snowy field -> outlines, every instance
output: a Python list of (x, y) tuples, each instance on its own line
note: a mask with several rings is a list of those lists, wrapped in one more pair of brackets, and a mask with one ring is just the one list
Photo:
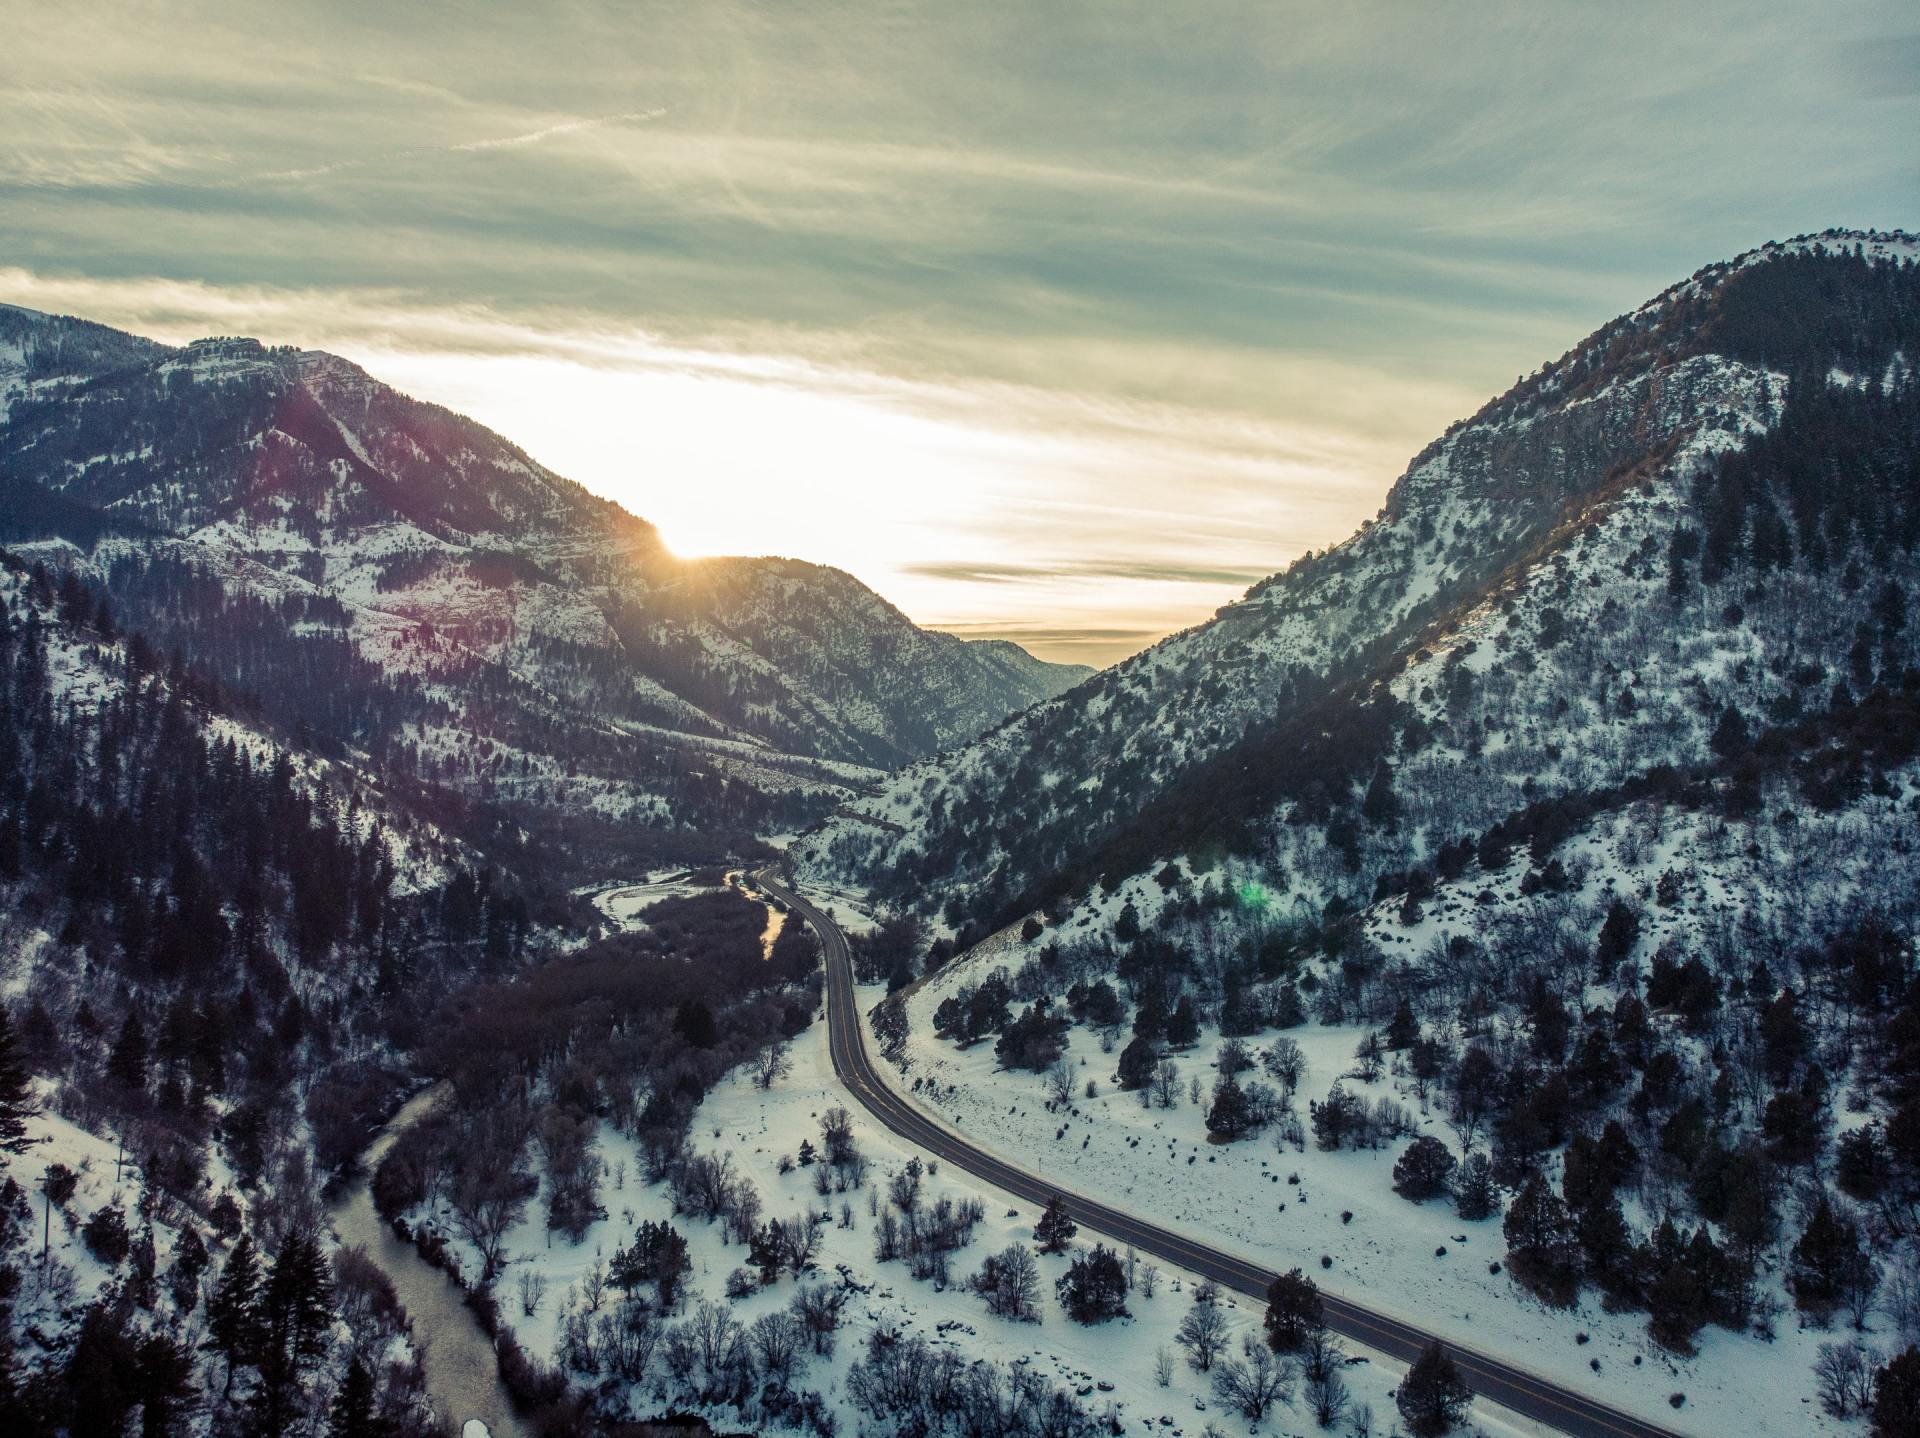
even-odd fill
[[(1710, 1326), (1697, 1335), (1698, 1355), (1679, 1360), (1650, 1341), (1644, 1313), (1607, 1314), (1591, 1291), (1574, 1310), (1552, 1310), (1488, 1267), (1506, 1257), (1499, 1220), (1465, 1223), (1443, 1199), (1415, 1205), (1393, 1192), (1391, 1170), (1408, 1139), (1371, 1151), (1320, 1152), (1307, 1132), (1304, 1151), (1259, 1134), (1234, 1144), (1212, 1143), (1204, 1125), (1219, 1037), (1210, 1029), (1190, 1051), (1175, 1054), (1181, 1089), (1173, 1109), (1149, 1108), (1110, 1081), (1117, 1057), (1083, 1026), (1070, 1030), (1068, 1058), (1078, 1071), (1077, 1091), (1093, 1078), (1099, 1097), (1077, 1097), (1070, 1111), (1049, 1111), (1040, 1075), (999, 1069), (990, 1039), (963, 1050), (933, 1035), (932, 1011), (957, 982), (982, 980), (990, 968), (967, 964), (937, 975), (909, 998), (911, 1030), (896, 1086), (976, 1143), (1030, 1170), (1057, 1176), (1059, 1183), (1279, 1271), (1299, 1265), (1327, 1290), (1419, 1325), (1447, 1340), (1474, 1346), (1653, 1421), (1686, 1432), (1792, 1435), (1857, 1432), (1856, 1425), (1829, 1419), (1813, 1400), (1813, 1366), (1819, 1344), (1845, 1335), (1799, 1330), (1789, 1309), (1772, 1344)], [(1309, 1064), (1296, 1100), (1300, 1116), (1339, 1079), (1358, 1096), (1399, 1098), (1419, 1126), (1458, 1151), (1457, 1137), (1438, 1112), (1422, 1112), (1418, 1097), (1395, 1089), (1391, 1075), (1372, 1085), (1350, 1076), (1366, 1028), (1308, 1025), (1289, 1031)], [(862, 1013), (884, 996), (883, 985), (862, 990)], [(1687, 1395), (1678, 1413), (1669, 1404), (1674, 1392)], [(1276, 1035), (1247, 1039), (1256, 1052)], [(1188, 1096), (1193, 1078), (1200, 1082), (1200, 1103)]]
[[(1087, 1328), (1070, 1321), (1054, 1301), (1053, 1286), (1070, 1259), (1040, 1255), (1044, 1321), (1035, 1326), (998, 1319), (958, 1283), (988, 1255), (1014, 1242), (1031, 1243), (1036, 1211), (945, 1167), (929, 1174), (925, 1201), (978, 1195), (988, 1214), (969, 1247), (955, 1255), (954, 1285), (943, 1290), (910, 1278), (903, 1263), (876, 1263), (866, 1193), (820, 1198), (810, 1168), (778, 1169), (806, 1137), (820, 1144), (819, 1115), (847, 1099), (831, 1073), (825, 1022), (817, 1022), (789, 1046), (795, 1069), (766, 1093), (738, 1073), (713, 1090), (698, 1112), (691, 1140), (694, 1151), (726, 1153), (759, 1190), (768, 1218), (830, 1207), (836, 1219), (825, 1231), (817, 1278), (855, 1285), (834, 1359), (816, 1359), (795, 1386), (820, 1390), (849, 1436), (872, 1427), (847, 1399), (841, 1375), (875, 1330), (896, 1330), (985, 1359), (1021, 1361), (1100, 1411), (1110, 1401), (1127, 1431), (1196, 1438), (1210, 1425), (1221, 1434), (1311, 1434), (1319, 1431), (1295, 1388), (1295, 1402), (1253, 1428), (1214, 1400), (1208, 1376), (1192, 1372), (1180, 1354), (1174, 1332), (1190, 1307), (1191, 1280), (1167, 1270), (1153, 1298), (1130, 1296), (1131, 1317)], [(609, 1172), (601, 1195), (609, 1214), (575, 1246), (543, 1229), (544, 1192), (507, 1240), (511, 1262), (498, 1284), (501, 1312), (530, 1354), (552, 1358), (564, 1312), (590, 1265), (610, 1258), (643, 1220), (671, 1219), (690, 1241), (689, 1305), (723, 1295), (728, 1275), (746, 1261), (745, 1248), (723, 1243), (720, 1225), (672, 1215), (667, 1189), (640, 1183), (641, 1160), (633, 1142), (603, 1126), (598, 1143)], [(1344, 1372), (1355, 1402), (1371, 1406), (1375, 1433), (1393, 1432), (1393, 1390), (1403, 1370), (1348, 1346), (1357, 1359)], [(915, 1153), (853, 1108), (856, 1140), (873, 1165), (868, 1188), (881, 1190)], [(796, 1285), (787, 1278), (730, 1304), (742, 1324), (787, 1305)], [(1242, 1299), (1230, 1304), (1234, 1339), (1260, 1332), (1260, 1307)], [(525, 1315), (516, 1293), (522, 1273), (537, 1273), (547, 1284), (535, 1315)], [(1497, 1438), (1536, 1431), (1476, 1411), (1472, 1427)], [(634, 1413), (657, 1412), (664, 1394), (644, 1391), (633, 1398)], [(1164, 1348), (1175, 1360), (1167, 1387), (1156, 1380), (1156, 1353)], [(739, 1421), (728, 1409), (710, 1415), (723, 1432)], [(464, 1266), (477, 1272), (478, 1256), (462, 1245)], [(842, 1202), (849, 1202), (851, 1227), (839, 1227)]]

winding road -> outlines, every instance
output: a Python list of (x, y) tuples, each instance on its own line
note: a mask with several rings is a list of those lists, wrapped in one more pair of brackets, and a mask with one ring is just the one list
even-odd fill
[[(825, 953), (830, 1053), (837, 1077), (856, 1100), (886, 1128), (941, 1159), (1019, 1198), (1042, 1206), (1057, 1192), (1077, 1224), (1262, 1302), (1276, 1274), (1232, 1254), (1209, 1248), (1132, 1215), (1057, 1186), (978, 1147), (930, 1117), (890, 1087), (871, 1062), (857, 1005), (847, 941), (839, 926), (768, 869), (754, 875), (760, 887), (806, 920), (819, 936)], [(1655, 1425), (1496, 1358), (1448, 1342), (1448, 1350), (1478, 1395), (1572, 1438), (1680, 1438), (1679, 1431)], [(1411, 1363), (1434, 1337), (1413, 1325), (1323, 1292), (1325, 1316), (1332, 1330), (1394, 1359)]]

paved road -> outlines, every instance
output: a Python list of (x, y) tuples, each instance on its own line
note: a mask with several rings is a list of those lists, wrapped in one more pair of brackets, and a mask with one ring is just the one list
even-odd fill
[[(1263, 1302), (1274, 1273), (1235, 1256), (1199, 1245), (1173, 1232), (1054, 1185), (979, 1148), (932, 1119), (885, 1083), (869, 1061), (845, 936), (834, 922), (778, 879), (771, 869), (755, 875), (762, 888), (787, 904), (816, 930), (826, 955), (830, 1052), (836, 1075), (853, 1096), (885, 1127), (943, 1160), (1037, 1206), (1058, 1192), (1076, 1224)], [(1576, 1438), (1679, 1438), (1678, 1430), (1656, 1426), (1490, 1356), (1449, 1344), (1448, 1349), (1476, 1392), (1518, 1414)], [(1432, 1337), (1410, 1324), (1329, 1294), (1322, 1294), (1327, 1321), (1335, 1331), (1384, 1354), (1411, 1363)]]

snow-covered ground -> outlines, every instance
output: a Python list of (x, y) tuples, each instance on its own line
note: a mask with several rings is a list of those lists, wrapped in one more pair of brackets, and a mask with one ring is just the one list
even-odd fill
[[(868, 1186), (880, 1189), (916, 1152), (868, 1119), (833, 1078), (824, 1022), (817, 1022), (791, 1044), (794, 1072), (763, 1093), (739, 1072), (714, 1089), (697, 1113), (691, 1141), (695, 1151), (726, 1153), (759, 1190), (767, 1218), (832, 1209), (818, 1266), (820, 1277), (856, 1284), (833, 1360), (816, 1359), (795, 1385), (821, 1391), (847, 1434), (860, 1433), (865, 1423), (845, 1394), (844, 1368), (864, 1352), (869, 1332), (894, 1329), (985, 1359), (1022, 1361), (1099, 1410), (1111, 1401), (1129, 1431), (1197, 1435), (1210, 1423), (1223, 1434), (1318, 1432), (1300, 1396), (1253, 1429), (1214, 1399), (1207, 1376), (1193, 1372), (1181, 1356), (1174, 1333), (1191, 1304), (1191, 1279), (1169, 1269), (1152, 1299), (1132, 1294), (1129, 1318), (1087, 1328), (1072, 1322), (1054, 1302), (1053, 1287), (1069, 1258), (1040, 1256), (1044, 1318), (1037, 1326), (996, 1319), (957, 1281), (1013, 1241), (1031, 1244), (1036, 1210), (947, 1167), (933, 1171), (926, 1182), (925, 1198), (980, 1196), (987, 1215), (970, 1246), (955, 1256), (955, 1285), (942, 1290), (910, 1278), (903, 1263), (877, 1263), (873, 1257), (873, 1222), (864, 1192), (824, 1199), (814, 1193), (812, 1168), (778, 1169), (806, 1137), (819, 1144), (819, 1116), (834, 1105), (851, 1108), (859, 1147), (873, 1164)], [(671, 1219), (690, 1241), (689, 1303), (722, 1296), (728, 1275), (746, 1261), (745, 1248), (725, 1245), (719, 1225), (673, 1216), (666, 1188), (642, 1184), (640, 1155), (632, 1141), (603, 1126), (598, 1149), (609, 1170), (602, 1197), (609, 1214), (575, 1245), (544, 1231), (542, 1200), (533, 1202), (506, 1245), (512, 1260), (498, 1285), (502, 1314), (530, 1353), (550, 1360), (558, 1342), (564, 1308), (592, 1263), (609, 1259), (644, 1220)], [(1355, 1402), (1371, 1406), (1377, 1432), (1391, 1431), (1399, 1366), (1348, 1345), (1356, 1359), (1344, 1372)], [(795, 1282), (787, 1279), (732, 1303), (733, 1315), (744, 1324), (789, 1302)], [(546, 1280), (546, 1294), (534, 1316), (526, 1316), (517, 1296), (520, 1275), (532, 1271)], [(1235, 1348), (1242, 1333), (1259, 1335), (1260, 1307), (1239, 1299), (1231, 1304)], [(1475, 1427), (1493, 1436), (1535, 1431), (1476, 1408)], [(1156, 1353), (1165, 1348), (1176, 1359), (1168, 1387), (1156, 1382)], [(633, 1399), (635, 1413), (658, 1411), (657, 1395), (644, 1391)], [(837, 1226), (843, 1201), (850, 1205), (852, 1228)], [(464, 1266), (477, 1272), (478, 1256), (465, 1249)], [(725, 1430), (730, 1414), (718, 1410), (710, 1416)]]
[[(1828, 1419), (1813, 1401), (1813, 1366), (1818, 1344), (1836, 1334), (1796, 1331), (1789, 1313), (1772, 1344), (1710, 1327), (1700, 1332), (1696, 1357), (1678, 1360), (1648, 1339), (1644, 1313), (1607, 1314), (1592, 1291), (1571, 1311), (1548, 1308), (1488, 1266), (1506, 1257), (1499, 1220), (1464, 1223), (1444, 1199), (1414, 1204), (1393, 1192), (1391, 1170), (1407, 1139), (1373, 1151), (1320, 1152), (1307, 1131), (1304, 1151), (1261, 1135), (1232, 1144), (1211, 1143), (1204, 1125), (1220, 1038), (1210, 1029), (1191, 1050), (1173, 1055), (1182, 1079), (1173, 1109), (1148, 1108), (1110, 1081), (1117, 1057), (1082, 1026), (1071, 1030), (1068, 1057), (1079, 1073), (1078, 1090), (1094, 1079), (1100, 1095), (1076, 1098), (1070, 1111), (1049, 1111), (1040, 1075), (999, 1069), (990, 1039), (963, 1050), (933, 1035), (932, 1011), (957, 982), (982, 980), (988, 969), (970, 964), (929, 981), (908, 999), (911, 1028), (897, 1086), (977, 1144), (1033, 1171), (1056, 1176), (1063, 1190), (1087, 1193), (1276, 1270), (1300, 1266), (1327, 1290), (1417, 1324), (1447, 1340), (1481, 1349), (1653, 1421), (1694, 1431), (1775, 1436), (1852, 1432), (1854, 1426)], [(1439, 1112), (1427, 1112), (1388, 1075), (1373, 1085), (1351, 1076), (1364, 1027), (1309, 1025), (1289, 1031), (1309, 1063), (1296, 1102), (1305, 1128), (1308, 1101), (1322, 1098), (1336, 1079), (1367, 1100), (1392, 1096), (1405, 1104), (1419, 1127), (1458, 1150), (1457, 1138)], [(877, 985), (862, 992), (863, 1013), (884, 995)], [(1669, 1402), (1675, 1392), (1687, 1395), (1678, 1416)], [(1200, 1103), (1188, 1097), (1193, 1078), (1201, 1083)], [(1275, 1035), (1247, 1041), (1257, 1050)]]
[(721, 887), (718, 883), (689, 881), (689, 872), (684, 866), (652, 872), (636, 883), (627, 883), (601, 889), (591, 895), (594, 906), (617, 928), (631, 929), (643, 927), (638, 917), (641, 911), (665, 899), (709, 893)]

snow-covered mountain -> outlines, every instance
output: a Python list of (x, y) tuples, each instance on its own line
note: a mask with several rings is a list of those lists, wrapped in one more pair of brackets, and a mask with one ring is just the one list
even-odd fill
[[(1301, 902), (1366, 901), (1375, 882), (1539, 799), (1617, 784), (1653, 766), (1699, 763), (1729, 710), (1752, 732), (1827, 702), (1836, 680), (1860, 693), (1903, 673), (1911, 637), (1887, 593), (1913, 590), (1920, 339), (1920, 244), (1907, 235), (1835, 231), (1765, 247), (1702, 271), (1602, 329), (1428, 446), (1394, 485), (1380, 514), (1348, 541), (1255, 585), (1242, 600), (1062, 697), (1022, 713), (964, 749), (905, 769), (795, 845), (802, 874), (871, 884), (892, 895), (936, 895), (983, 922), (1185, 855), (1232, 852), (1266, 861), (1268, 883)], [(1388, 832), (1367, 813), (1397, 801), (1411, 820)]]
[(103, 577), (132, 620), (219, 670), (230, 684), (288, 697), (324, 678), (332, 693), (299, 695), (332, 741), (378, 749), (442, 778), (483, 777), (497, 796), (672, 825), (709, 821), (716, 806), (744, 828), (801, 820), (850, 781), (966, 740), (1012, 711), (1061, 692), (1091, 672), (921, 629), (846, 573), (788, 559), (677, 560), (651, 525), (550, 471), (480, 424), (397, 393), (339, 357), (224, 337), (171, 348), (78, 321), (0, 307), (0, 539)]

